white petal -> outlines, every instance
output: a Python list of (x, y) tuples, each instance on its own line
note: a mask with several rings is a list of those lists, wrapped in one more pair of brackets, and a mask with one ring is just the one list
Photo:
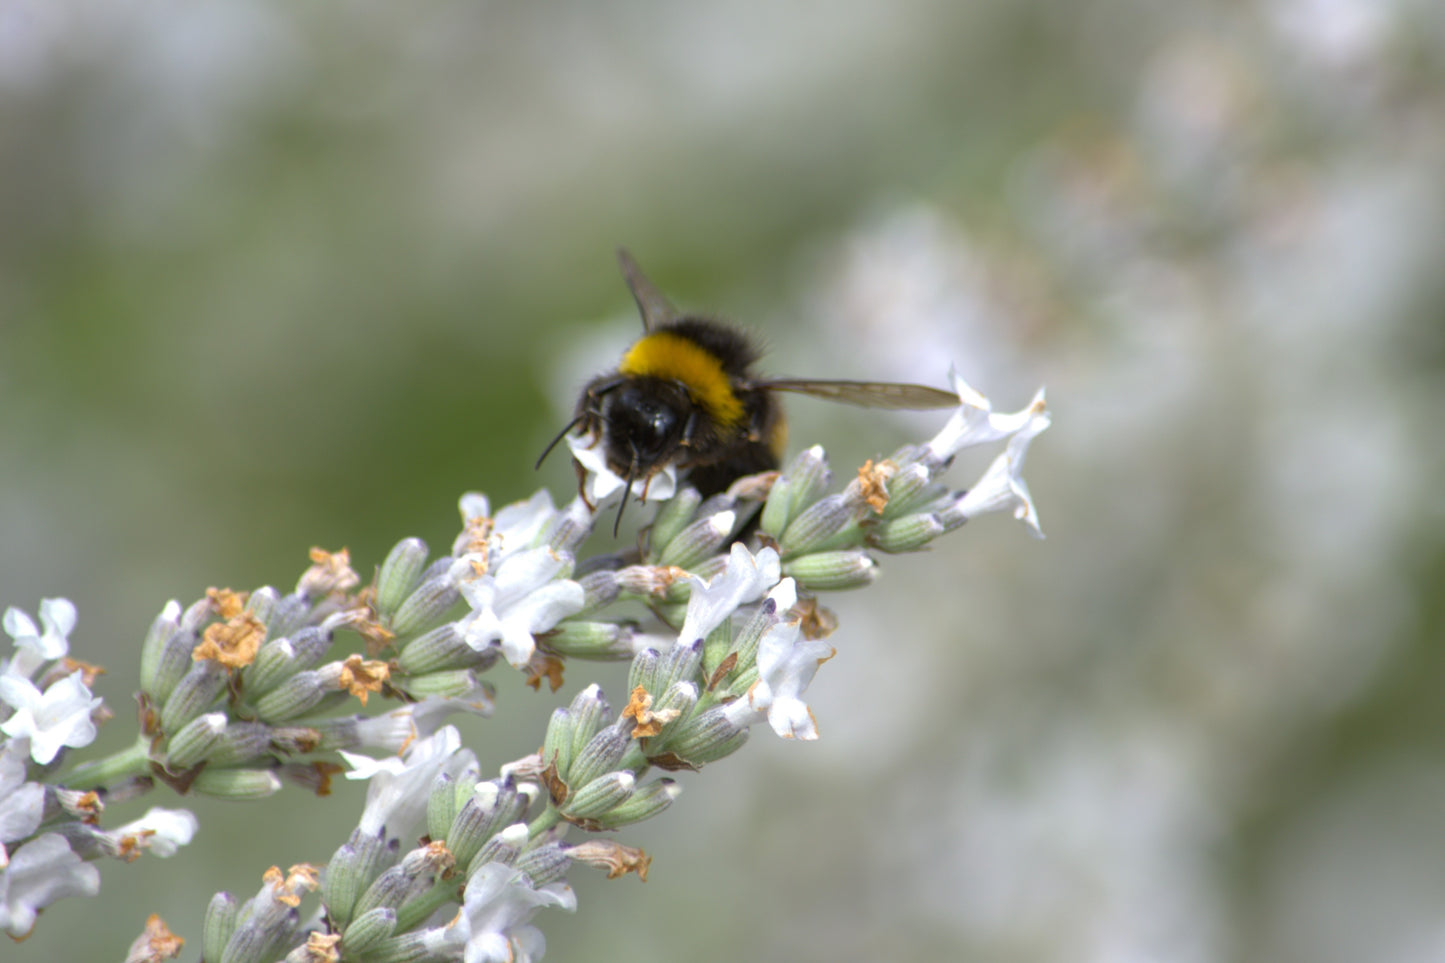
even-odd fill
[(77, 617), (76, 608), (70, 600), (63, 598), (43, 599), (40, 606), (40, 616), (47, 635), (56, 634), (64, 641), (75, 627)]
[(102, 701), (92, 696), (81, 680), (79, 670), (71, 675), (58, 680), (42, 693), (28, 680), (11, 676), (0, 677), (0, 699), (15, 707), (17, 712), (0, 727), (0, 731), (13, 738), (29, 737), (31, 746), (31, 757), (42, 765), (50, 763), (63, 747), (83, 747), (95, 739), (96, 728), (89, 715)]
[(767, 714), (769, 723), (777, 735), (784, 738), (795, 738), (805, 741), (817, 740), (818, 736), (816, 724), (808, 707), (801, 699), (791, 698), (775, 699)]
[(540, 489), (526, 501), (512, 503), (502, 508), (495, 517), (493, 533), (498, 545), (495, 553), (498, 558), (532, 547), (543, 530), (557, 513), (549, 491), (545, 489)]
[(523, 668), (529, 663), (535, 651), (535, 640), (532, 634), (523, 623), (509, 617), (501, 622), (501, 649), (505, 658), (515, 668)]
[(49, 832), (24, 845), (12, 855), (9, 865), (0, 875), (0, 927), (16, 938), (26, 935), (34, 925), (38, 911), (63, 897), (73, 895), (94, 895), (99, 891), (100, 875), (96, 867), (82, 861), (69, 847), (64, 838)]
[(178, 848), (189, 843), (197, 832), (199, 825), (197, 818), (187, 810), (176, 810), (152, 807), (139, 819), (118, 828), (111, 834), (118, 838), (128, 836), (135, 837), (141, 847), (162, 858), (174, 855)]
[(489, 606), (475, 611), (458, 622), (457, 629), (463, 640), (469, 647), (479, 652), (501, 639), (504, 632), (503, 621), (494, 609)]
[(460, 735), (454, 726), (441, 727), (434, 735), (413, 742), (407, 749), (402, 760), (404, 764), (399, 771), (388, 761), (385, 765), (364, 757), (347, 758), (353, 764), (371, 762), (372, 776), (359, 826), (362, 832), (375, 833), (384, 828), (390, 835), (405, 838), (421, 826), (433, 781), (443, 772), (458, 771), (468, 765), (475, 765), (475, 756), (468, 750), (460, 749)]
[(486, 558), (478, 553), (469, 553), (454, 560), (447, 570), (447, 578), (457, 587), (463, 598), (472, 609), (483, 609), (491, 606), (495, 599), (497, 589), (495, 575), (491, 573), (477, 575), (479, 569), (486, 571)]
[(380, 759), (340, 749), (339, 753), (347, 764), (353, 768), (344, 777), (351, 780), (367, 780), (380, 773), (400, 774), (405, 768), (405, 762), (399, 757), (393, 756)]
[(421, 703), (413, 703), (374, 717), (357, 716), (355, 724), (357, 741), (360, 746), (394, 752), (398, 752), (420, 734), (414, 716), (419, 705), (423, 705), (429, 700), (423, 699)]
[(44, 786), (32, 782), (10, 788), (0, 798), (0, 844), (6, 844), (28, 837), (38, 828), (43, 817), (44, 801)]
[(512, 961), (511, 939), (522, 936), (522, 942), (535, 947), (540, 944), (525, 933), (531, 929), (526, 924), (542, 907), (556, 907), (572, 910), (576, 907), (575, 893), (563, 882), (535, 889), (524, 873), (499, 863), (487, 863), (472, 873), (465, 887), (463, 911), (452, 925), (467, 935), (465, 961)]
[[(37, 686), (29, 679), (4, 674), (0, 679), (0, 702), (4, 702), (18, 711), (38, 707), (41, 703), (43, 695)], [(0, 730), (12, 736), (17, 734), (0, 725)]]
[(692, 591), (679, 641), (687, 644), (707, 636), (741, 605), (756, 601), (778, 584), (781, 576), (781, 566), (777, 551), (770, 547), (761, 549), (754, 557), (742, 543), (734, 543), (724, 570), (707, 583), (697, 576), (690, 577)]
[(965, 448), (1007, 438), (1022, 430), (1043, 410), (1044, 398), (1042, 389), (1025, 409), (1014, 413), (995, 413), (989, 399), (968, 384), (956, 371), (952, 370), (950, 374), (955, 392), (960, 398), (960, 407), (941, 431), (927, 445), (934, 456), (940, 460), (946, 460)]
[(6, 609), (3, 618), (3, 628), (17, 643), (24, 639), (39, 639), (39, 629), (31, 618), (21, 609), (11, 606)]
[(788, 577), (783, 579), (766, 595), (776, 603), (776, 611), (780, 616), (793, 608), (797, 603), (796, 581), (792, 578)]
[(568, 580), (557, 580), (534, 592), (516, 607), (520, 618), (525, 618), (530, 631), (537, 633), (549, 631), (565, 618), (581, 610), (585, 603), (585, 591), (579, 582)]
[(483, 519), (490, 515), (489, 501), (485, 495), (477, 492), (469, 492), (460, 497), (459, 508), (464, 525), (476, 519)]
[(976, 484), (960, 498), (950, 510), (970, 519), (993, 511), (1011, 511), (1017, 519), (1024, 521), (1036, 537), (1043, 538), (1036, 511), (1022, 473), (1028, 447), (1032, 439), (1050, 425), (1049, 415), (1040, 405), (1026, 425), (1011, 437), (1005, 451), (994, 460)]
[(546, 547), (524, 550), (506, 559), (496, 570), (496, 598), (494, 604), (500, 610), (504, 611), (528, 594), (545, 586), (571, 563), (569, 559)]

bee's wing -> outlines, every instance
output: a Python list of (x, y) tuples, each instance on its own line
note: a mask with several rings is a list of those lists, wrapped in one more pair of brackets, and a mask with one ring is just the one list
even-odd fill
[(950, 408), (959, 405), (959, 398), (954, 393), (923, 385), (835, 380), (774, 379), (756, 383), (757, 388), (798, 393), (834, 401), (871, 408), (908, 410)]
[(678, 315), (676, 310), (643, 273), (626, 249), (619, 247), (617, 253), (619, 264), (626, 282), (640, 310), (645, 330), (651, 330), (659, 325), (675, 319)]

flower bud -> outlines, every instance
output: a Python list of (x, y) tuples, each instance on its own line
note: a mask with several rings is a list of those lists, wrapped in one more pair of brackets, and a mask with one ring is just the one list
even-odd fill
[(417, 675), (442, 670), (467, 668), (479, 665), (485, 656), (468, 645), (457, 629), (455, 623), (447, 622), (404, 643), (397, 657), (397, 665), (404, 675)]
[(627, 687), (629, 692), (640, 686), (645, 690), (651, 692), (655, 687), (655, 679), (663, 658), (656, 649), (648, 648), (637, 654), (630, 665)]
[(460, 593), (453, 579), (445, 574), (424, 579), (400, 605), (391, 620), (390, 628), (398, 636), (410, 635), (432, 627), (441, 620), (460, 598)]
[[(179, 623), (181, 612), (179, 603), (172, 599), (153, 621), (143, 642), (140, 659), (140, 675), (141, 689), (158, 699), (169, 693), (159, 693), (156, 688), (157, 672), (167, 646), (175, 635), (181, 631)], [(183, 662), (181, 670), (171, 682), (172, 686), (184, 671), (185, 666)]]
[(280, 778), (273, 771), (261, 769), (217, 769), (208, 767), (199, 773), (191, 786), (193, 791), (223, 799), (240, 800), (253, 800), (266, 797), (278, 791), (282, 785)]
[(630, 797), (597, 820), (605, 828), (616, 828), (651, 818), (666, 809), (681, 792), (681, 788), (673, 780), (664, 778), (648, 784), (632, 793)]
[(391, 854), (383, 834), (366, 834), (356, 829), (345, 844), (338, 848), (329, 862), (322, 880), (321, 897), (331, 919), (344, 927), (353, 916), (357, 899), (374, 878)]
[(339, 692), (331, 676), (315, 670), (309, 670), (294, 674), (280, 686), (257, 699), (254, 704), (259, 717), (269, 722), (282, 722), (297, 718), (312, 710), (327, 696)]
[(571, 711), (565, 708), (558, 708), (553, 711), (547, 727), (541, 752), (542, 759), (546, 765), (555, 765), (559, 773), (566, 772), (572, 761), (575, 726)]
[(651, 685), (647, 691), (657, 694), (664, 692), (675, 683), (682, 681), (695, 681), (702, 661), (703, 646), (700, 639), (687, 644), (678, 643), (662, 657), (652, 678)]
[(389, 907), (376, 907), (359, 916), (346, 927), (342, 936), (341, 945), (343, 958), (359, 958), (396, 932), (397, 915), (395, 910)]
[(233, 720), (228, 723), (208, 754), (209, 765), (213, 767), (234, 767), (256, 759), (268, 751), (270, 747), (271, 728), (267, 724), (256, 722), (238, 722)]
[(161, 717), (162, 728), (168, 732), (178, 732), (188, 723), (215, 705), (225, 690), (227, 675), (226, 670), (217, 663), (210, 661), (192, 662), (190, 668), (177, 684), (162, 708)]
[(937, 515), (930, 513), (920, 513), (882, 522), (874, 528), (869, 540), (872, 545), (885, 552), (898, 553), (919, 550), (946, 531)]
[(447, 698), (462, 698), (476, 693), (479, 687), (487, 688), (477, 677), (475, 671), (468, 669), (455, 669), (421, 674), (405, 680), (405, 691), (415, 699), (424, 699), (428, 697)]
[(445, 840), (459, 807), (454, 788), (454, 777), (444, 771), (438, 775), (427, 797), (426, 819), (427, 833), (433, 840)]
[(560, 842), (553, 842), (522, 853), (514, 862), (514, 868), (526, 874), (535, 888), (564, 880), (573, 860)]
[(651, 527), (650, 540), (651, 550), (650, 554), (654, 557), (665, 547), (674, 540), (683, 529), (692, 521), (694, 513), (702, 500), (696, 489), (691, 487), (683, 487), (659, 509)]
[(143, 688), (152, 698), (157, 705), (165, 704), (178, 684), (194, 664), (192, 653), (199, 637), (195, 631), (182, 628), (169, 635), (157, 654), (147, 684), (143, 668)]
[(659, 556), (659, 563), (689, 570), (705, 559), (715, 554), (730, 538), (737, 520), (737, 513), (731, 510), (723, 510), (703, 517), (687, 526), (663, 548)]
[(760, 529), (777, 540), (801, 511), (814, 502), (830, 480), (830, 472), (821, 446), (815, 445), (798, 454), (784, 471), (772, 488), (762, 510)]
[(615, 601), (622, 593), (622, 586), (614, 570), (606, 569), (588, 572), (575, 580), (583, 587), (584, 597), (583, 607), (574, 617), (582, 616), (605, 607)]
[(618, 660), (631, 657), (633, 653), (631, 644), (634, 633), (631, 626), (617, 623), (568, 620), (558, 624), (546, 638), (547, 649), (559, 655), (589, 660)]
[(673, 735), (668, 744), (668, 750), (683, 760), (696, 766), (701, 766), (731, 754), (741, 747), (748, 739), (748, 730), (733, 723), (723, 710), (724, 706), (715, 706), (686, 723)]
[(877, 565), (867, 554), (860, 550), (822, 552), (788, 560), (783, 563), (782, 570), (784, 575), (793, 577), (803, 589), (813, 591), (831, 591), (860, 587), (871, 583), (877, 576)]
[(856, 518), (857, 504), (845, 494), (833, 494), (820, 499), (793, 519), (780, 541), (784, 557), (792, 557), (829, 548), (855, 544), (860, 540)]
[(573, 792), (560, 808), (564, 815), (576, 819), (589, 819), (602, 815), (631, 796), (636, 786), (636, 779), (630, 771), (607, 773), (592, 780)]
[(426, 565), (428, 550), (426, 543), (417, 538), (406, 538), (397, 543), (392, 549), (378, 571), (375, 604), (376, 611), (384, 617), (394, 615), (405, 600), (418, 585), (420, 574)]
[(573, 700), (568, 709), (573, 719), (573, 756), (580, 752), (586, 744), (602, 727), (611, 710), (598, 685), (594, 683), (581, 690)]
[(225, 892), (219, 892), (212, 897), (207, 906), (203, 926), (202, 947), (203, 951), (202, 956), (205, 960), (221, 960), (223, 951), (235, 929), (239, 912), (239, 903), (235, 897)]
[(617, 725), (611, 725), (597, 732), (576, 756), (568, 769), (562, 775), (570, 787), (579, 787), (614, 769), (629, 747), (631, 741), (626, 731)]
[(170, 768), (177, 771), (187, 769), (206, 759), (209, 753), (218, 742), (227, 725), (226, 713), (213, 712), (201, 715), (186, 725), (170, 739), (167, 748), (167, 762)]

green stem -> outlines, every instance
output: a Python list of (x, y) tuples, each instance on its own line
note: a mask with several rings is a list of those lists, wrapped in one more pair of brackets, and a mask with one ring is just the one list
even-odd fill
[(529, 834), (529, 839), (534, 839), (556, 825), (561, 821), (561, 812), (549, 804), (544, 811), (528, 824)]
[(68, 788), (82, 790), (108, 787), (123, 780), (149, 774), (149, 739), (140, 735), (131, 746), (104, 758), (81, 764), (56, 782)]

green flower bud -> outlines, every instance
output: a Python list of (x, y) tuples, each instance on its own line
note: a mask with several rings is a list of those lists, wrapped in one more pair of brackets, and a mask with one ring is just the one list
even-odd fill
[(193, 791), (205, 795), (234, 800), (253, 800), (267, 797), (280, 790), (282, 784), (280, 778), (272, 771), (265, 769), (220, 769), (207, 767), (200, 772), (191, 785)]
[(426, 565), (428, 550), (427, 545), (419, 538), (406, 538), (397, 543), (390, 552), (378, 571), (375, 604), (377, 612), (384, 617), (393, 616), (416, 588), (421, 574)]
[(572, 793), (560, 809), (565, 815), (577, 819), (589, 819), (602, 815), (631, 796), (636, 786), (636, 779), (630, 771), (607, 773), (592, 780)]
[(389, 907), (377, 907), (361, 915), (345, 928), (340, 945), (344, 958), (354, 958), (362, 956), (388, 938), (395, 932), (397, 921), (396, 911)]
[(860, 550), (822, 552), (784, 561), (782, 565), (782, 574), (795, 578), (801, 588), (811, 591), (831, 591), (860, 587), (871, 583), (877, 576), (877, 565), (867, 554)]
[(664, 778), (648, 784), (633, 792), (629, 798), (598, 819), (602, 826), (613, 829), (650, 818), (665, 810), (681, 792), (681, 788), (673, 780)]
[(883, 522), (874, 528), (869, 540), (872, 545), (885, 552), (896, 553), (920, 550), (946, 530), (936, 514), (923, 513), (906, 516)]
[(167, 764), (174, 770), (188, 769), (205, 759), (219, 741), (227, 726), (227, 715), (221, 711), (201, 715), (185, 726), (169, 740), (167, 747)]

